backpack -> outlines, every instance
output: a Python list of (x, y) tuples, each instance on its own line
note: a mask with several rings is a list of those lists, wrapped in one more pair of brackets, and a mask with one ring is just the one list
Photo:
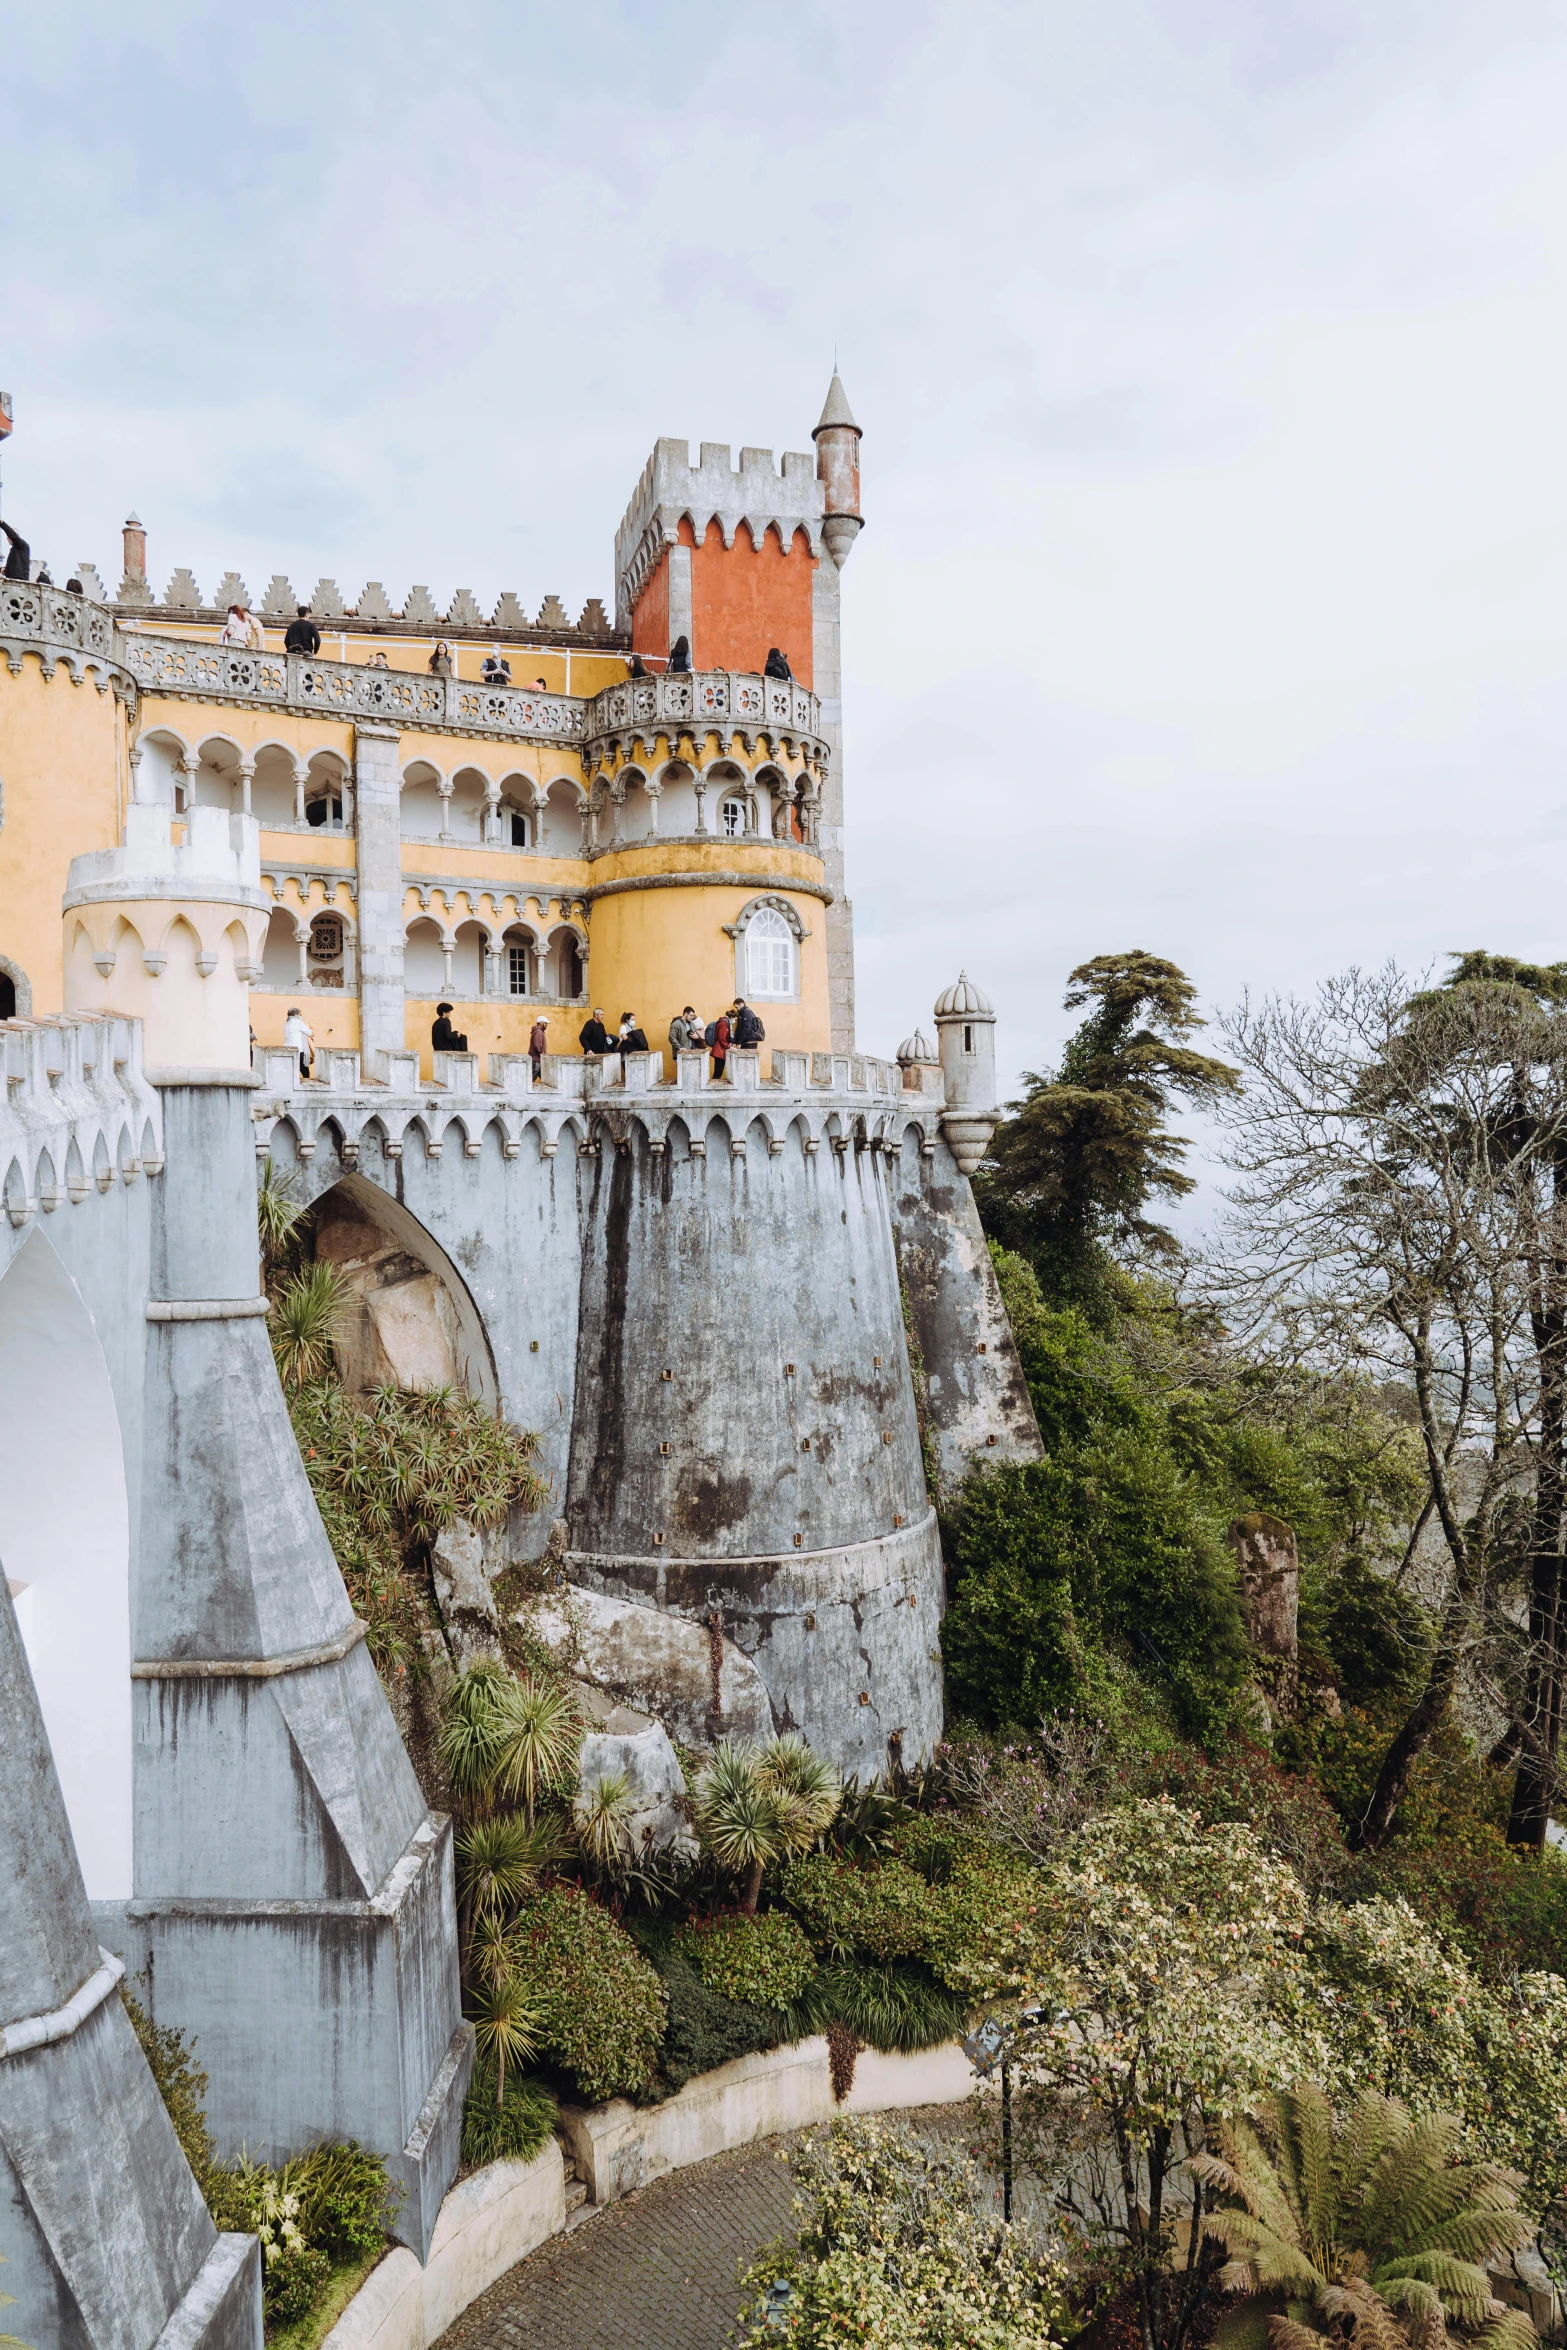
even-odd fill
[(765, 1027), (759, 1016), (748, 1008), (748, 1028), (745, 1041), (748, 1046), (754, 1046), (765, 1040)]
[(716, 1021), (712, 1021), (707, 1024), (704, 1034), (704, 1041), (709, 1048), (716, 1047), (718, 1042), (718, 1025)]

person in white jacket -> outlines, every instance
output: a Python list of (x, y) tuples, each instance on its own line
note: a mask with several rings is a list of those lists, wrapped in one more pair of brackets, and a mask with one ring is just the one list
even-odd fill
[(313, 1033), (298, 1007), (292, 1007), (287, 1014), (284, 1031), (284, 1044), (298, 1055), (299, 1071), (302, 1079), (310, 1076), (313, 1059)]
[(265, 637), (261, 621), (242, 604), (230, 605), (219, 641), (225, 644), (241, 645), (258, 650), (265, 649)]

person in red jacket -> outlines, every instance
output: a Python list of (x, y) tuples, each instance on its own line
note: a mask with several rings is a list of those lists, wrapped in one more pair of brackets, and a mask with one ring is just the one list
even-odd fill
[(728, 1052), (732, 1039), (732, 1031), (729, 1016), (726, 1011), (714, 1022), (710, 1024), (706, 1032), (707, 1041), (713, 1053), (712, 1076), (715, 1081), (724, 1077)]

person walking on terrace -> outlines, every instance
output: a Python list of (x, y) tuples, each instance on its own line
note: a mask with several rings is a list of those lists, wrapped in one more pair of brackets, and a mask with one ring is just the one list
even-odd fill
[(603, 1011), (595, 1006), (590, 1018), (584, 1025), (579, 1034), (579, 1044), (584, 1055), (591, 1058), (602, 1058), (615, 1049), (605, 1026)]
[(543, 1055), (547, 1049), (547, 1034), (548, 1022), (546, 1016), (540, 1015), (535, 1021), (531, 1030), (528, 1048), (531, 1064), (533, 1083), (538, 1084), (541, 1078), (541, 1064)]
[(755, 1049), (765, 1039), (765, 1028), (760, 1018), (743, 997), (738, 997), (731, 1015), (734, 1042), (738, 1049)]
[(309, 1078), (313, 1061), (313, 1032), (298, 1007), (291, 1007), (286, 1016), (283, 1044), (297, 1054), (300, 1078)]
[(432, 1048), (434, 1052), (465, 1053), (469, 1050), (467, 1036), (455, 1030), (450, 1017), (454, 1007), (450, 1002), (444, 1001), (437, 1004), (437, 1016), (432, 1025)]
[(319, 654), (321, 642), (320, 631), (307, 605), (297, 606), (296, 616), (285, 632), (284, 647), (286, 652), (313, 657)]

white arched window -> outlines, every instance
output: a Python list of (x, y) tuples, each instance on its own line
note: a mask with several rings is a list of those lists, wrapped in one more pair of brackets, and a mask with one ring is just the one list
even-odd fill
[(798, 994), (797, 963), (797, 942), (787, 920), (773, 908), (762, 906), (753, 914), (745, 931), (746, 994), (753, 1000), (791, 1000)]
[(723, 799), (720, 811), (721, 830), (725, 837), (737, 837), (744, 834), (746, 827), (746, 806), (743, 800), (731, 796)]

